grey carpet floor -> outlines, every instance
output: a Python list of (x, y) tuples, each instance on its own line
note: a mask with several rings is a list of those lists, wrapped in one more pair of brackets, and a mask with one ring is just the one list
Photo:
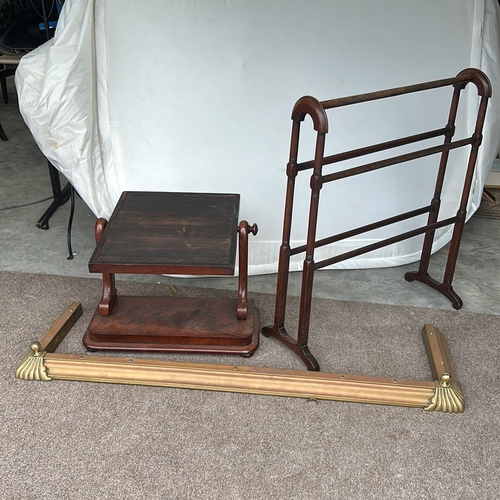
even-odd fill
[[(432, 380), (420, 333), (424, 323), (432, 323), (444, 333), (467, 404), (464, 414), (430, 413), (417, 409), (192, 390), (61, 381), (41, 382), (18, 381), (13, 374), (34, 340), (38, 340), (57, 317), (72, 301), (81, 301), (84, 313), (57, 352), (84, 353), (81, 339), (100, 297), (99, 280), (1, 272), (0, 312), (1, 358), (0, 497), (7, 499), (126, 499), (130, 498), (173, 499), (498, 499), (500, 480), (500, 396), (498, 346), (500, 316), (442, 310), (314, 299), (310, 346), (324, 370), (362, 375)], [(250, 359), (229, 356), (153, 355), (164, 359), (303, 369), (302, 363), (276, 340), (262, 338), (258, 352)], [(180, 288), (176, 291), (165, 285), (119, 282), (119, 292), (130, 294), (228, 295), (221, 290)], [(271, 322), (274, 304), (272, 295), (254, 294), (263, 325)], [(290, 299), (287, 329), (293, 334), (298, 301)]]

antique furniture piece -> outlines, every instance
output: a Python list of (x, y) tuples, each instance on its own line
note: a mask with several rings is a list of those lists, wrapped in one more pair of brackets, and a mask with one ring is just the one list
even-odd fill
[[(99, 218), (96, 224), (96, 248), (89, 262), (89, 271), (103, 273), (103, 296), (83, 338), (84, 345), (90, 350), (166, 351), (238, 354), (248, 357), (257, 349), (259, 337), (259, 312), (252, 299), (247, 299), (247, 265), (248, 233), (257, 234), (257, 225), (249, 226), (246, 221), (238, 222), (240, 195), (234, 194), (168, 193), (163, 192), (123, 192), (109, 221)], [(238, 299), (181, 297), (137, 297), (117, 295), (114, 273), (142, 274), (234, 275), (237, 241), (237, 234), (239, 250)]]
[[(491, 89), (490, 81), (484, 73), (476, 69), (466, 69), (453, 78), (320, 102), (313, 97), (307, 96), (298, 100), (292, 112), (293, 124), (289, 162), (287, 166), (287, 185), (282, 242), (280, 249), (274, 324), (263, 328), (263, 335), (276, 337), (302, 359), (309, 370), (319, 370), (319, 364), (308, 348), (308, 342), (314, 271), (371, 251), (415, 236), (425, 234), (418, 271), (406, 273), (405, 277), (407, 281), (417, 280), (428, 285), (448, 298), (455, 309), (462, 308), (463, 302), (451, 287), (465, 220), (467, 203), (472, 184), (478, 149), (482, 140), (482, 130)], [(335, 235), (317, 240), (316, 234), (321, 188), (328, 183), (436, 154), (441, 154), (433, 198), (428, 205)], [(447, 86), (454, 87), (447, 124), (441, 128), (329, 156), (324, 155), (326, 136), (328, 132), (327, 110), (349, 105)], [(427, 214), (427, 223), (423, 226), (317, 262), (314, 261), (314, 249), (419, 216)], [(441, 194), (450, 151), (470, 145), (470, 152), (461, 196), (455, 216), (439, 220)], [(306, 245), (290, 248), (295, 179), (300, 172), (312, 170), (310, 185), (311, 192)], [(305, 252), (297, 339), (292, 338), (285, 329), (285, 315), (290, 257)], [(476, 87), (480, 97), (474, 132), (468, 137), (453, 141), (460, 94), (471, 81)], [(443, 144), (363, 164), (331, 173), (323, 173), (324, 166), (435, 138), (444, 136)], [(443, 281), (439, 282), (429, 275), (428, 268), (434, 236), (436, 229), (452, 225), (453, 231)], [(314, 160), (298, 163), (300, 125), (307, 115), (311, 116), (316, 135)]]
[(462, 391), (456, 379), (444, 336), (432, 325), (426, 325), (421, 329), (434, 380), (430, 381), (367, 377), (339, 374), (257, 367), (213, 364), (189, 363), (144, 359), (133, 357), (117, 357), (55, 353), (56, 349), (82, 313), (81, 303), (73, 302), (57, 319), (40, 340), (31, 343), (30, 351), (16, 370), (16, 377), (22, 380), (43, 381), (62, 380), (155, 386), (305, 398), (309, 400), (329, 400), (421, 408), (431, 412), (462, 413), (465, 407)]

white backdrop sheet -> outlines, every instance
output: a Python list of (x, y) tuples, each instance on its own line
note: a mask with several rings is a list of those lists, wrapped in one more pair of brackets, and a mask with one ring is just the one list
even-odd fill
[[(69, 180), (96, 216), (108, 218), (122, 190), (225, 192), (241, 194), (240, 218), (259, 225), (259, 235), (250, 239), (250, 274), (276, 272), (282, 227), (292, 105), (305, 94), (322, 100), (451, 77), (467, 67), (480, 68), (491, 78), (493, 89), (469, 207), (469, 217), (479, 206), (482, 189), (500, 145), (500, 72), (499, 11), (497, 0), (348, 0), (107, 0), (66, 0), (54, 39), (23, 58), (16, 74), (20, 110), (42, 152)], [(428, 204), (432, 196), (439, 157), (434, 156), (333, 183), (321, 191), (318, 237), (327, 236)], [(447, 88), (329, 111), (328, 154), (445, 126), (452, 90)], [(336, 265), (351, 268), (400, 265), (418, 260), (422, 238), (416, 237)], [(458, 206), (468, 151), (462, 150), (452, 153), (442, 201), (442, 218), (455, 214)], [(318, 250), (316, 260), (370, 243), (424, 223), (426, 218), (414, 219)], [(292, 236), (294, 246), (305, 241), (309, 199), (308, 174), (299, 175)], [(456, 138), (472, 132), (477, 106), (475, 87), (461, 102)], [(313, 142), (311, 122), (305, 119), (300, 161), (312, 158)], [(451, 228), (437, 232), (434, 252), (451, 239)], [(301, 254), (292, 263), (292, 270), (301, 269)]]

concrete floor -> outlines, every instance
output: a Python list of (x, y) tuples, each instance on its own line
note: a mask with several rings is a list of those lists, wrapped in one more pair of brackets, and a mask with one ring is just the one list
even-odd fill
[[(88, 272), (87, 264), (94, 248), (94, 229), (95, 217), (77, 196), (72, 232), (73, 260), (68, 260), (66, 236), (69, 214), (69, 203), (58, 209), (51, 219), (48, 230), (40, 230), (35, 225), (49, 205), (52, 194), (47, 165), (19, 114), (13, 82), (9, 79), (10, 95), (9, 104), (0, 103), (0, 122), (9, 138), (9, 142), (0, 142), (0, 247), (1, 251), (0, 270), (31, 273), (41, 273), (68, 276), (100, 278)], [(404, 279), (405, 271), (416, 269), (416, 264), (397, 267), (376, 269), (319, 271), (315, 275), (314, 296), (318, 297), (365, 302), (420, 306), (429, 308), (452, 309), (448, 300), (433, 290), (420, 283), (407, 283)], [(500, 220), (484, 219), (475, 216), (466, 224), (453, 284), (455, 290), (465, 302), (461, 311), (500, 314)], [(137, 276), (119, 275), (117, 279), (230, 289), (236, 290), (236, 278), (178, 278), (162, 276)], [(276, 274), (249, 277), (250, 292), (275, 293)], [(441, 279), (447, 255), (447, 247), (433, 255), (430, 272), (436, 279)], [(289, 294), (300, 295), (301, 273), (291, 273)]]

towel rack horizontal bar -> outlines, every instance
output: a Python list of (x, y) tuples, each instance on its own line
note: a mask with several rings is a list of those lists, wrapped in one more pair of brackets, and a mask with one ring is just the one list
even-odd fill
[(424, 149), (410, 153), (370, 163), (342, 171), (322, 176), (322, 183), (325, 183), (341, 179), (387, 167), (439, 153), (459, 148), (473, 143), (475, 138), (473, 136), (468, 138), (442, 145)]
[[(431, 205), (429, 205), (424, 207), (379, 221), (351, 230), (335, 235), (316, 241), (314, 249), (345, 239), (373, 230), (383, 227), (431, 212), (435, 208)], [(306, 249), (306, 245), (304, 245), (290, 249), (290, 255), (295, 255), (304, 252)]]
[[(321, 105), (325, 110), (365, 102), (391, 97), (427, 90), (435, 89), (448, 86), (467, 83), (473, 81), (472, 75), (464, 71), (460, 76), (417, 84), (378, 91), (339, 98), (329, 100), (321, 101)], [(483, 94), (482, 90), (478, 87), (481, 96)]]
[[(438, 129), (410, 136), (353, 150), (324, 157), (322, 161), (322, 166), (340, 162), (359, 157), (410, 144), (427, 140), (444, 135), (450, 131), (448, 127)], [(296, 165), (296, 172), (314, 168), (314, 160), (303, 162)]]
[(332, 265), (363, 254), (398, 242), (445, 226), (453, 224), (461, 219), (457, 216), (455, 216), (450, 218), (430, 224), (421, 227), (398, 235), (354, 250), (328, 259), (315, 263), (314, 267), (316, 270), (327, 266)]

